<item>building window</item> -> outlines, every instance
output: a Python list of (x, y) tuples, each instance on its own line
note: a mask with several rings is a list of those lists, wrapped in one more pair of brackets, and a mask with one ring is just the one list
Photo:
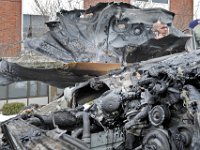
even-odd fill
[(152, 2), (157, 3), (159, 3), (168, 4), (168, 0), (152, 0)]
[(149, 2), (155, 3), (168, 4), (168, 0), (136, 0), (136, 1)]
[(30, 85), (29, 88), (29, 96), (32, 97), (49, 96), (48, 95), (48, 85), (44, 83), (35, 81), (30, 81), (29, 84)]
[(6, 90), (7, 92), (7, 87), (5, 86), (0, 86), (0, 99), (1, 99), (5, 100), (7, 97), (7, 93)]
[(22, 98), (27, 97), (27, 82), (18, 82), (16, 83), (10, 84), (8, 87), (8, 98)]
[(38, 96), (47, 96), (48, 94), (48, 87), (45, 83), (39, 82), (38, 83)]
[(139, 1), (148, 2), (150, 0), (136, 0)]
[(48, 96), (48, 85), (44, 83), (36, 81), (26, 81), (22, 82), (19, 82), (13, 83), (7, 86), (0, 86), (0, 100), (18, 99), (20, 98), (37, 97), (41, 97)]
[(30, 84), (29, 92), (30, 90), (29, 96), (32, 97), (36, 97), (38, 92), (37, 91), (37, 81), (30, 81), (29, 84), (30, 82), (29, 86)]

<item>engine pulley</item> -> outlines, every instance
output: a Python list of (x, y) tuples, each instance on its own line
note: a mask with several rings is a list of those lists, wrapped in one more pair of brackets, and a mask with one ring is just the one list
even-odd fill
[(150, 111), (148, 116), (149, 118), (150, 123), (155, 126), (159, 126), (160, 125), (166, 120), (170, 117), (170, 113), (167, 107), (159, 105), (158, 105), (154, 107), (153, 107), (151, 111)]

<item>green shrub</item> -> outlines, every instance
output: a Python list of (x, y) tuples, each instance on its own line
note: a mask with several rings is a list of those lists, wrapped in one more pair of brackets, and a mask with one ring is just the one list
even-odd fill
[(4, 105), (2, 109), (2, 114), (5, 115), (9, 115), (18, 114), (20, 111), (25, 105), (24, 103), (16, 102), (12, 102), (14, 103), (10, 103), (4, 104)]

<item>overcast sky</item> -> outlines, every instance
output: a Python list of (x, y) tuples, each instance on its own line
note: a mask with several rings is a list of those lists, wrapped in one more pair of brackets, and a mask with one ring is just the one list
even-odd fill
[(200, 0), (193, 0), (194, 2), (194, 18), (200, 18)]
[[(40, 14), (36, 11), (35, 6), (36, 8), (34, 1), (35, 0), (22, 0), (22, 10), (23, 14), (33, 14), (37, 15)], [(81, 9), (82, 5), (81, 6), (82, 3), (79, 4), (81, 5), (76, 5), (78, 4), (75, 2), (84, 1), (82, 0), (71, 0), (74, 1), (71, 5), (71, 7), (73, 6), (77, 8)], [(68, 10), (70, 9), (69, 2), (68, 4), (68, 0), (62, 0), (62, 3), (65, 5), (62, 7)], [(39, 0), (39, 1), (43, 2), (41, 1), (47, 1), (45, 0)], [(51, 0), (53, 1), (55, 0)]]
[[(23, 14), (37, 14), (39, 13), (35, 10), (34, 5), (34, 4), (33, 0), (22, 0), (23, 4), (22, 6), (23, 10)], [(194, 0), (194, 18), (200, 18), (200, 0)], [(69, 10), (67, 0), (62, 0), (64, 1), (62, 2), (66, 1), (64, 2), (66, 3), (62, 3), (66, 5), (64, 6), (67, 10), (68, 8)], [(46, 0), (41, 0), (44, 1)], [(76, 1), (78, 0), (73, 0)], [(81, 5), (80, 7), (82, 7)]]
[(22, 0), (22, 8), (23, 14), (35, 14), (36, 12), (34, 10), (34, 5), (33, 0)]

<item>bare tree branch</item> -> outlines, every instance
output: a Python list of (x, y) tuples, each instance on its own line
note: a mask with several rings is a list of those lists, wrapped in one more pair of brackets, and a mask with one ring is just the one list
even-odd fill
[(197, 15), (199, 11), (200, 7), (200, 2), (199, 0), (194, 14), (195, 18), (197, 18)]
[(35, 3), (37, 7), (38, 10), (39, 8), (40, 13), (45, 16), (46, 14), (44, 9), (41, 4), (38, 0), (34, 0)]
[(46, 1), (42, 0), (34, 0), (34, 2), (36, 5), (36, 11), (40, 14), (45, 16), (49, 16), (50, 19), (55, 19), (56, 12), (60, 11), (60, 9), (65, 9), (69, 10), (70, 8), (70, 10), (75, 8), (79, 8), (80, 10), (80, 5), (83, 0), (44, 0)]

